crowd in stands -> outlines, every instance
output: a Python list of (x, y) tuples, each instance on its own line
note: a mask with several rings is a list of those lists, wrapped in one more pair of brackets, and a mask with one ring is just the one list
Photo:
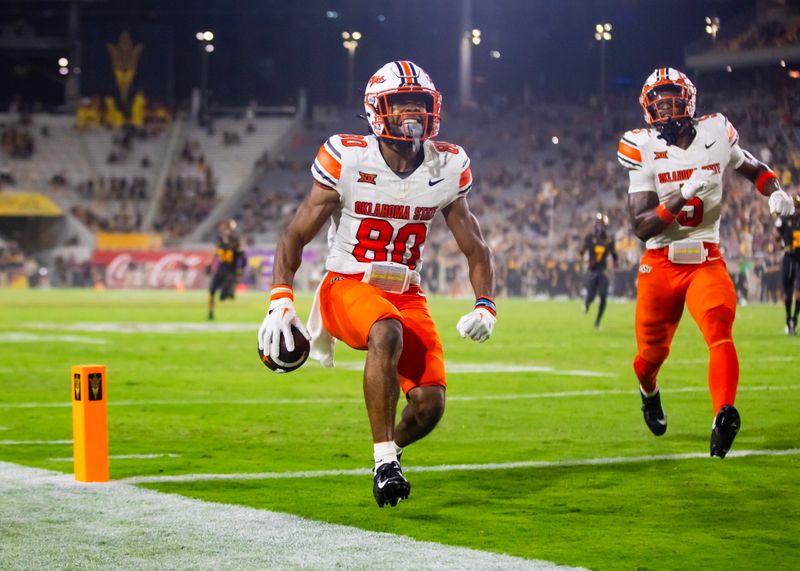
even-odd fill
[(0, 125), (0, 146), (5, 154), (9, 157), (20, 159), (30, 159), (34, 153), (35, 147), (34, 140), (27, 125), (21, 121), (8, 125)]
[[(500, 295), (578, 297), (584, 285), (584, 264), (579, 250), (598, 210), (609, 217), (609, 231), (615, 238), (620, 261), (612, 278), (612, 296), (634, 296), (635, 280), (642, 244), (630, 231), (626, 204), (628, 177), (616, 158), (616, 142), (626, 130), (643, 126), (636, 93), (611, 95), (604, 111), (596, 100), (587, 104), (552, 102), (511, 107), (493, 106), (444, 116), (442, 138), (462, 145), (471, 157), (475, 186), (469, 196), (470, 207), (479, 219), (485, 236), (494, 253)], [(800, 95), (797, 90), (758, 89), (744, 95), (700, 90), (698, 113), (723, 112), (739, 130), (742, 146), (773, 167), (790, 194), (798, 194), (800, 175)], [(720, 243), (739, 291), (745, 299), (778, 300), (781, 251), (777, 245), (766, 199), (760, 197), (749, 182), (729, 171), (726, 177)], [(312, 126), (292, 136), (280, 153), (260, 161), (268, 173), (243, 199), (236, 217), (244, 237), (257, 237), (256, 243), (272, 243), (310, 188), (309, 165), (320, 143), (333, 132), (326, 126)], [(188, 139), (180, 150), (180, 162), (167, 178), (155, 227), (167, 244), (175, 244), (207, 217), (219, 200), (213, 171), (198, 140)], [(147, 195), (147, 179), (100, 178), (79, 182), (75, 191), (87, 200), (113, 200), (120, 204), (100, 215), (84, 204), (71, 210), (93, 230), (128, 231), (139, 229)], [(471, 295), (466, 265), (442, 220), (435, 220), (427, 242), (423, 271), (426, 287), (433, 292), (455, 295)], [(115, 140), (115, 160), (124, 160), (138, 131), (121, 129)], [(242, 139), (231, 130), (221, 132), (223, 145), (239, 145)], [(313, 245), (325, 249), (324, 230)], [(364, 132), (363, 126), (348, 127), (347, 131)]]
[(131, 206), (128, 203), (122, 202), (113, 214), (106, 211), (104, 215), (97, 214), (95, 210), (90, 207), (82, 205), (75, 205), (71, 207), (70, 213), (74, 216), (93, 232), (137, 232), (141, 227), (143, 216), (142, 210), (139, 205)]
[[(616, 143), (626, 130), (643, 126), (635, 92), (609, 101), (608, 111), (602, 111), (596, 103), (582, 106), (559, 104), (529, 106), (510, 109), (487, 108), (444, 117), (442, 138), (462, 145), (471, 156), (475, 187), (469, 196), (470, 209), (476, 214), (494, 254), (500, 295), (578, 297), (584, 285), (584, 262), (578, 254), (585, 235), (591, 231), (594, 214), (600, 210), (610, 219), (609, 230), (614, 236), (620, 260), (612, 279), (612, 295), (635, 296), (636, 272), (643, 245), (630, 229), (626, 207), (628, 176), (616, 160)], [(746, 180), (729, 170), (726, 179), (720, 242), (740, 293), (759, 299), (774, 299), (778, 294), (777, 274), (781, 257), (767, 203)], [(743, 146), (776, 170), (785, 189), (796, 195), (800, 173), (800, 95), (794, 91), (779, 92), (758, 90), (739, 100), (710, 92), (700, 101), (699, 113), (722, 111), (738, 128)], [(274, 238), (307, 192), (309, 162), (329, 131), (310, 129), (295, 151), (276, 156), (264, 181), (247, 195), (237, 216), (245, 235), (254, 233)], [(423, 272), (430, 291), (458, 295), (470, 295), (466, 264), (442, 221), (436, 220), (427, 240)], [(324, 248), (324, 231), (315, 244)]]
[(25, 276), (26, 270), (26, 266), (28, 266), (28, 258), (24, 255), (17, 242), (12, 240), (4, 240), (0, 237), (0, 287), (5, 287), (15, 285), (19, 279)]
[(148, 100), (140, 90), (134, 96), (131, 102), (128, 117), (119, 106), (116, 99), (112, 96), (83, 98), (76, 111), (75, 120), (76, 127), (81, 130), (95, 129), (103, 126), (114, 129), (128, 127), (136, 131), (145, 131), (150, 135), (158, 135), (171, 121), (172, 117), (170, 112), (164, 104), (154, 100)]
[(181, 163), (177, 172), (167, 178), (161, 201), (160, 213), (154, 226), (156, 231), (162, 234), (166, 243), (173, 243), (191, 232), (201, 221), (205, 219), (218, 202), (215, 179), (212, 167), (207, 161), (199, 141), (192, 139), (186, 141), (181, 151)]
[(744, 32), (729, 40), (722, 43), (722, 47), (734, 52), (768, 48), (780, 47), (800, 44), (800, 21), (779, 21), (773, 20), (755, 24)]

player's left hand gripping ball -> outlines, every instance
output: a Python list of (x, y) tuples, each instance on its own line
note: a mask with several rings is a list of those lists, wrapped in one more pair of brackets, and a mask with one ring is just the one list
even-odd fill
[(788, 216), (794, 214), (795, 208), (793, 199), (783, 190), (777, 190), (770, 194), (768, 201), (770, 213), (779, 215), (780, 216)]
[(293, 305), (293, 292), (291, 287), (280, 285), (272, 288), (268, 313), (258, 331), (258, 343), (259, 355), (266, 366), (279, 373), (292, 371), (300, 367), (307, 359), (310, 347), (310, 335), (297, 314)]
[(475, 309), (470, 313), (462, 317), (457, 324), (456, 328), (462, 338), (468, 337), (473, 340), (481, 343), (487, 340), (491, 336), (496, 320), (496, 307), (494, 302), (491, 298), (485, 297), (481, 297), (476, 300)]

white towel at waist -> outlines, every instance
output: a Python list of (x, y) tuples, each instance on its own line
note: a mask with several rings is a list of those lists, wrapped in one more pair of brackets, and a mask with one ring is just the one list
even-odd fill
[(311, 336), (310, 351), (310, 357), (319, 361), (323, 367), (330, 368), (334, 366), (334, 347), (336, 340), (324, 327), (320, 309), (320, 295), (321, 289), (325, 276), (324, 276), (316, 290), (313, 300), (309, 317), (307, 324), (307, 328)]

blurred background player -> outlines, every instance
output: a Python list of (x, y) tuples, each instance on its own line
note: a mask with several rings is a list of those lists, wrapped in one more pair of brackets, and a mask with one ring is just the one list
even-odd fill
[(634, 365), (642, 396), (644, 421), (656, 436), (666, 433), (667, 423), (661, 404), (656, 376), (667, 355), (685, 305), (700, 328), (709, 349), (708, 379), (714, 414), (710, 445), (711, 456), (725, 457), (740, 427), (740, 416), (734, 405), (739, 375), (738, 359), (732, 338), (732, 328), (736, 307), (736, 293), (718, 246), (723, 173), (728, 166), (753, 183), (761, 194), (768, 197), (770, 212), (783, 216), (794, 213), (794, 202), (781, 188), (777, 177), (770, 168), (739, 147), (739, 136), (733, 125), (721, 113), (695, 118), (696, 88), (686, 75), (672, 68), (658, 68), (647, 78), (639, 99), (646, 123), (653, 128), (627, 131), (618, 144), (618, 159), (629, 172), (628, 210), (634, 232), (647, 246), (639, 266), (635, 324), (638, 350)]
[[(795, 211), (793, 215), (780, 217), (776, 221), (777, 241), (782, 244), (784, 252), (781, 270), (782, 283), (786, 315), (785, 331), (787, 335), (797, 335), (797, 324), (800, 313), (800, 209), (800, 199), (795, 197)], [(792, 312), (792, 301), (794, 297), (794, 309)]]
[(234, 219), (225, 219), (220, 223), (214, 260), (209, 268), (209, 273), (213, 272), (209, 287), (208, 308), (208, 320), (214, 320), (215, 292), (220, 291), (220, 302), (229, 299), (234, 299), (236, 286), (241, 278), (246, 262), (246, 257), (241, 245), (241, 241), (236, 232), (237, 224)]
[(588, 272), (588, 277), (586, 287), (586, 297), (584, 301), (584, 313), (588, 313), (590, 307), (595, 297), (599, 297), (598, 311), (594, 325), (595, 329), (599, 329), (606, 306), (609, 287), (609, 279), (607, 275), (607, 262), (609, 256), (613, 257), (614, 271), (617, 267), (618, 259), (613, 236), (609, 236), (607, 231), (608, 217), (600, 212), (595, 214), (595, 221), (592, 233), (586, 236), (580, 252), (581, 257), (586, 256)]
[[(490, 337), (495, 322), (494, 269), (491, 254), (465, 198), (473, 183), (469, 159), (461, 146), (430, 140), (438, 134), (442, 99), (428, 74), (410, 60), (386, 63), (369, 80), (363, 100), (371, 135), (333, 135), (321, 146), (312, 167), (313, 186), (278, 242), (274, 264), (274, 278), (269, 311), (259, 331), (259, 347), (276, 356), (281, 333), (295, 326), (308, 335), (293, 307), (293, 279), (300, 265), (303, 248), (330, 219), (327, 271), (317, 291), (308, 326), (313, 331), (312, 354), (328, 366), (333, 366), (331, 336), (367, 353), (362, 384), (374, 443), (373, 494), (379, 506), (395, 505), (411, 493), (399, 461), (402, 448), (426, 436), (435, 427), (444, 413), (446, 384), (442, 344), (419, 281), (424, 244), (434, 215), (440, 211), (458, 247), (466, 256), (471, 284), (477, 299), (473, 310), (457, 322), (460, 335), (482, 343)], [(399, 423), (395, 425), (399, 389), (408, 400)]]

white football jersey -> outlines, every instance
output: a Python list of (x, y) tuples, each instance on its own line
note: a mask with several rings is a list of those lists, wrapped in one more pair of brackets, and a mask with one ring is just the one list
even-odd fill
[(708, 185), (693, 198), (686, 203), (674, 222), (665, 228), (663, 232), (647, 240), (646, 247), (650, 249), (664, 247), (675, 241), (689, 239), (719, 243), (719, 225), (723, 192), (722, 183), (723, 172), (729, 165), (737, 169), (746, 158), (738, 144), (739, 136), (733, 125), (721, 114), (713, 114), (698, 118), (695, 125), (696, 136), (687, 150), (668, 144), (658, 137), (658, 131), (652, 128), (632, 130), (625, 133), (619, 143), (618, 158), (621, 164), (628, 169), (630, 178), (629, 193), (656, 191), (661, 204), (680, 190), (681, 184), (690, 178), (695, 169), (703, 169), (711, 172)]
[(436, 213), (470, 191), (472, 180), (469, 158), (460, 146), (428, 139), (423, 144), (424, 160), (418, 168), (406, 176), (400, 176), (387, 165), (380, 151), (378, 138), (373, 135), (333, 135), (321, 146), (310, 171), (318, 183), (335, 189), (340, 195), (340, 208), (334, 213), (328, 233), (329, 254), (326, 261), (326, 270), (348, 274), (363, 273), (368, 262), (377, 261), (391, 261), (403, 264), (420, 271), (425, 240)]

